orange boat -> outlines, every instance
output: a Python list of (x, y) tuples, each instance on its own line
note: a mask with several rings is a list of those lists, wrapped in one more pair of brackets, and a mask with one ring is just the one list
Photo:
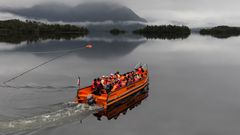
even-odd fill
[[(149, 81), (149, 75), (147, 66), (146, 64), (142, 66), (140, 66), (144, 69), (144, 73), (143, 71), (142, 75), (141, 79), (131, 84), (124, 87), (122, 87), (113, 91), (113, 90), (108, 93), (105, 92), (100, 95), (93, 94), (93, 90), (91, 86), (88, 86), (84, 88), (78, 89), (77, 95), (76, 98), (76, 102), (80, 103), (84, 103), (89, 104), (89, 100), (93, 100), (95, 104), (102, 107), (105, 109), (113, 105), (116, 105), (122, 102), (123, 102), (133, 95), (134, 95), (143, 89), (148, 89)], [(140, 67), (138, 66), (134, 68), (137, 69), (135, 68)]]

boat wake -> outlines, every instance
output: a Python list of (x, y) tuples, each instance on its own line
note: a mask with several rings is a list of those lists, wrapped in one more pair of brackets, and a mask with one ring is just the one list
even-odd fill
[(34, 116), (29, 118), (25, 118), (17, 120), (0, 122), (0, 135), (15, 134), (24, 134), (35, 131), (41, 129), (47, 128), (56, 127), (69, 123), (76, 122), (74, 121), (82, 120), (91, 114), (101, 109), (101, 107), (97, 106), (91, 106), (84, 104), (69, 103), (67, 106), (62, 109), (60, 109), (56, 111), (40, 115)]

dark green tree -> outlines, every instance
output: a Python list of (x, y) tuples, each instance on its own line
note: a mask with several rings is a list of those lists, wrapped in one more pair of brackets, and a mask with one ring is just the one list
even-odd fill
[(32, 42), (45, 39), (70, 39), (82, 36), (88, 34), (88, 29), (84, 28), (85, 27), (80, 27), (73, 25), (65, 24), (67, 25), (51, 24), (47, 24), (39, 22), (27, 20), (26, 22), (18, 20), (14, 20), (0, 21), (0, 41), (16, 43), (18, 43), (22, 41), (27, 41)]
[(186, 26), (167, 25), (161, 25), (159, 26), (156, 25), (152, 26), (147, 26), (141, 29), (139, 29), (132, 32), (135, 34), (137, 34), (142, 35), (147, 38), (154, 38), (167, 39), (186, 38), (191, 34), (191, 30)]

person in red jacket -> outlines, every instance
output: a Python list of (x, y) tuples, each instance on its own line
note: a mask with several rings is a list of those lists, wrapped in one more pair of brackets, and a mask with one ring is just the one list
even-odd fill
[(143, 76), (144, 70), (141, 65), (137, 70), (137, 73), (141, 79)]

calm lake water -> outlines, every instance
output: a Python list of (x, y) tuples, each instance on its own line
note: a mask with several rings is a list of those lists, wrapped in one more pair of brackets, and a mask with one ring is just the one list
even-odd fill
[(233, 37), (226, 39), (218, 39), (207, 36), (202, 36), (193, 34), (186, 39), (168, 40), (147, 40), (144, 38), (130, 35), (120, 36), (112, 36), (99, 33), (93, 36), (89, 36), (73, 40), (52, 41), (52, 40), (28, 44), (24, 42), (20, 44), (16, 44), (0, 43), (0, 81), (4, 81), (26, 70), (60, 54), (58, 53), (37, 53), (35, 52), (77, 49), (84, 46), (89, 43), (93, 44), (93, 49), (82, 49), (56, 60), (9, 83), (9, 85), (35, 87), (48, 87), (52, 86), (55, 88), (0, 88), (0, 120), (3, 121), (17, 119), (23, 119), (23, 117), (30, 117), (51, 111), (56, 105), (72, 101), (76, 93), (76, 89), (70, 86), (76, 86), (78, 74), (81, 78), (81, 85), (86, 86), (95, 77), (112, 73), (116, 71), (125, 72), (133, 69), (134, 65), (139, 62), (143, 62), (148, 64), (150, 72), (150, 86), (149, 97), (139, 106), (130, 111), (125, 115), (120, 115), (117, 120), (108, 120), (104, 118), (100, 122), (92, 114), (84, 114), (82, 125), (78, 120), (56, 127), (43, 129), (31, 134), (42, 135), (59, 135), (80, 134), (97, 135), (101, 134), (108, 135), (143, 135), (150, 134), (154, 135), (158, 134), (167, 135), (239, 135), (240, 133), (240, 69), (240, 37)]

